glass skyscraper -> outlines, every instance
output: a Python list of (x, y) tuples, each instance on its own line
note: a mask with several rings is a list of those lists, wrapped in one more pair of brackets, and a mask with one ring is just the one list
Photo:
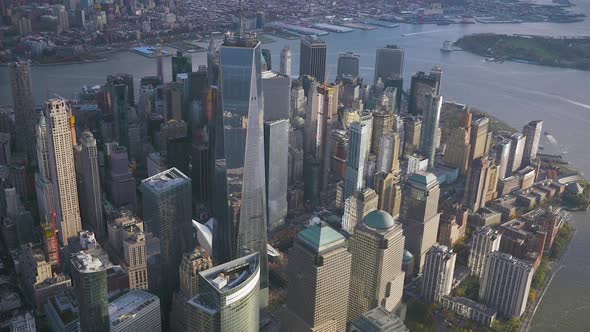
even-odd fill
[(262, 88), (262, 63), (261, 44), (254, 36), (247, 34), (229, 34), (220, 48), (220, 76), (224, 133), (223, 137), (225, 168), (225, 179), (218, 184), (224, 186), (227, 208), (219, 212), (220, 226), (218, 231), (222, 234), (235, 234), (225, 238), (229, 240), (221, 254), (223, 261), (260, 252), (260, 271), (261, 305), (266, 306), (268, 295), (267, 248), (267, 222), (265, 193), (264, 120)]

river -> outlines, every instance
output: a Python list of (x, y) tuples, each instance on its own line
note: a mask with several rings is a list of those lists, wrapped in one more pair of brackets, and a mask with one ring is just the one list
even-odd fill
[[(516, 128), (521, 128), (526, 122), (536, 119), (544, 119), (544, 131), (550, 132), (560, 143), (573, 165), (590, 175), (590, 151), (587, 144), (590, 140), (590, 73), (572, 69), (553, 68), (512, 62), (498, 63), (485, 62), (482, 58), (465, 52), (441, 53), (439, 49), (445, 39), (453, 41), (466, 34), (483, 32), (570, 36), (590, 35), (590, 18), (584, 22), (569, 24), (539, 23), (517, 24), (481, 24), (438, 26), (434, 25), (404, 25), (394, 29), (381, 28), (370, 31), (357, 31), (339, 34), (333, 33), (323, 38), (328, 44), (328, 75), (332, 80), (336, 73), (337, 53), (351, 51), (361, 55), (361, 76), (372, 83), (376, 48), (389, 44), (397, 44), (405, 49), (404, 79), (407, 89), (412, 74), (417, 71), (426, 71), (437, 64), (443, 68), (442, 94), (445, 100), (453, 100), (479, 108), (505, 121)], [(578, 231), (561, 269), (556, 275), (537, 312), (531, 330), (540, 332), (564, 330), (571, 331), (587, 331), (590, 324), (590, 288), (586, 285), (590, 277), (590, 253), (586, 243), (590, 236), (589, 213), (578, 213), (573, 217)], [(112, 53), (108, 61), (96, 63), (33, 67), (32, 72), (34, 94), (38, 103), (55, 93), (69, 98), (84, 85), (102, 84), (109, 73), (128, 72), (134, 75), (136, 82), (143, 76), (156, 74), (156, 61), (127, 51)], [(272, 64), (278, 67), (280, 50), (287, 44), (293, 50), (293, 74), (298, 74), (299, 40), (284, 40), (272, 37), (276, 42), (263, 45), (273, 53)], [(10, 104), (11, 100), (7, 68), (0, 66), (0, 105)], [(578, 0), (576, 9), (590, 15), (590, 0)], [(206, 53), (194, 53), (193, 67), (206, 62)], [(165, 58), (165, 77), (171, 77), (170, 58)]]

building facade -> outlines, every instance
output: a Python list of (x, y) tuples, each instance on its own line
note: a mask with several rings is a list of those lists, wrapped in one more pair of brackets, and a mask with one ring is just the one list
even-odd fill
[(323, 83), (326, 81), (326, 66), (327, 44), (322, 40), (314, 36), (309, 36), (311, 37), (302, 38), (300, 45), (300, 57), (299, 76), (302, 77), (307, 75), (315, 78), (316, 82)]
[(471, 275), (481, 278), (485, 263), (488, 254), (495, 251), (498, 251), (501, 243), (501, 235), (499, 232), (488, 227), (480, 227), (473, 234), (470, 246), (470, 251), (468, 261), (468, 265)]

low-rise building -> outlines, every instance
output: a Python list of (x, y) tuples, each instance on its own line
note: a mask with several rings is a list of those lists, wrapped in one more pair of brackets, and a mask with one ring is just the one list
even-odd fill
[(496, 320), (497, 311), (492, 308), (463, 297), (458, 297), (444, 296), (441, 301), (441, 307), (467, 319), (474, 321), (483, 326), (490, 327), (494, 320)]

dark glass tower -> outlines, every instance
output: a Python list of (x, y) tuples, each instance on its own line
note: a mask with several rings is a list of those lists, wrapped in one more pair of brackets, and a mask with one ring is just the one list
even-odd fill
[(225, 179), (216, 179), (216, 186), (223, 185), (226, 209), (222, 209), (218, 218), (220, 221), (219, 234), (235, 234), (229, 238), (221, 255), (223, 261), (255, 253), (260, 252), (261, 278), (260, 282), (261, 306), (266, 306), (268, 301), (267, 240), (267, 222), (265, 198), (265, 174), (262, 82), (261, 67), (262, 58), (260, 42), (253, 36), (241, 33), (226, 36), (225, 40), (219, 51), (220, 61), (220, 77), (223, 115), (223, 138), (225, 166), (223, 172)]
[(323, 41), (314, 36), (302, 39), (301, 38), (300, 54), (300, 77), (308, 75), (314, 77), (317, 82), (321, 83), (325, 83), (326, 65), (326, 60), (327, 44)]
[(171, 60), (172, 66), (172, 79), (175, 83), (177, 80), (177, 74), (182, 73), (190, 74), (192, 71), (192, 59), (190, 55), (183, 55), (182, 51), (177, 51), (176, 56), (173, 56)]
[(75, 285), (79, 306), (80, 331), (93, 332), (110, 331), (110, 326), (108, 304), (107, 275), (106, 268), (97, 257), (84, 252), (80, 252), (71, 257)]
[(36, 120), (34, 100), (32, 94), (32, 86), (30, 76), (30, 65), (28, 61), (10, 63), (10, 75), (14, 108), (14, 113), (16, 128), (16, 150), (20, 152), (26, 152), (30, 161), (35, 160), (35, 146), (34, 125)]

